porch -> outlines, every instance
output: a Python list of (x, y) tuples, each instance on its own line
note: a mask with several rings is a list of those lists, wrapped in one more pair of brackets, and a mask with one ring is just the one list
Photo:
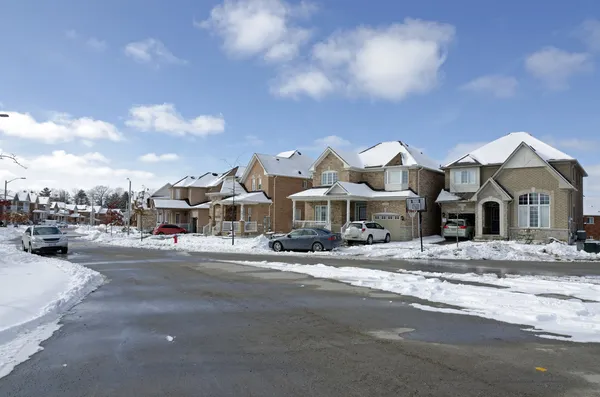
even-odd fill
[(228, 234), (232, 232), (242, 235), (247, 235), (265, 233), (271, 231), (271, 211), (272, 201), (262, 192), (252, 192), (250, 193), (245, 193), (218, 201), (213, 202), (211, 210), (212, 217), (209, 223), (202, 228), (205, 235), (211, 234), (215, 235), (222, 234)]

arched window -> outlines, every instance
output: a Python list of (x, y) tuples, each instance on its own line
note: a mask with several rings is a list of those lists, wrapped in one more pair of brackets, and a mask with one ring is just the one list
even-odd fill
[(550, 196), (542, 193), (531, 193), (527, 194), (519, 195), (518, 214), (518, 226), (522, 228), (550, 228)]
[(321, 174), (321, 184), (324, 185), (332, 185), (336, 182), (338, 181), (338, 173), (335, 171), (326, 171)]

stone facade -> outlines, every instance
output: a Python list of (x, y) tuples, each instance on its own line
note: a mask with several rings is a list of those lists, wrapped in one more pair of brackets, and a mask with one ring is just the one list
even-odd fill
[(347, 172), (343, 174), (344, 167), (344, 163), (334, 154), (330, 152), (315, 168), (313, 175), (313, 186), (321, 186), (321, 174), (326, 171), (332, 170), (333, 171), (338, 171), (338, 179), (341, 181), (348, 181), (349, 176)]
[(385, 170), (381, 170), (376, 172), (363, 172), (361, 180), (355, 182), (360, 182), (360, 181), (368, 183), (374, 190), (385, 190)]

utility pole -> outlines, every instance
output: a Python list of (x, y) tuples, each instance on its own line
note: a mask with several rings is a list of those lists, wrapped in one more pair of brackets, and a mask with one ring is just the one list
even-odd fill
[(129, 237), (130, 232), (131, 212), (131, 182), (130, 178), (127, 178), (128, 182), (129, 180), (128, 194), (127, 213), (127, 234)]
[[(236, 177), (234, 172), (232, 187), (232, 194), (233, 192), (232, 201), (233, 211), (234, 215), (233, 217), (234, 219), (238, 217), (235, 216), (236, 211), (235, 210), (235, 187)], [(233, 221), (232, 220), (231, 226), (232, 224), (232, 247), (235, 243), (235, 229)]]

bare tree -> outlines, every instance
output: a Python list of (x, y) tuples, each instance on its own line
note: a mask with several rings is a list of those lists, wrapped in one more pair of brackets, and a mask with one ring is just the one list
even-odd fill
[(92, 204), (95, 205), (103, 205), (105, 198), (109, 195), (111, 191), (110, 187), (102, 185), (98, 185), (88, 190), (87, 195), (89, 196), (88, 197), (92, 198)]
[(9, 160), (13, 162), (23, 168), (25, 169), (28, 168), (21, 164), (16, 156), (17, 155), (12, 154), (0, 153), (0, 160)]

